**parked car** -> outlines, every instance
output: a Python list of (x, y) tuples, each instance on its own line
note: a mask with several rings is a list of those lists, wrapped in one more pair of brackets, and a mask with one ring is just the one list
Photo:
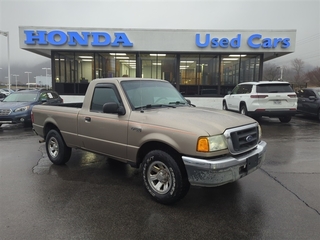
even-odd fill
[(223, 109), (237, 112), (257, 119), (263, 116), (274, 118), (279, 118), (280, 121), (286, 123), (290, 122), (292, 116), (296, 114), (297, 110), (297, 97), (295, 93), (288, 82), (276, 81), (261, 81), (259, 82), (244, 82), (239, 84), (227, 95), (223, 98)]
[(0, 93), (2, 93), (6, 95), (7, 96), (13, 92), (14, 92), (14, 91), (10, 89), (10, 92), (9, 89), (0, 89)]
[(3, 124), (9, 124), (22, 123), (26, 126), (31, 125), (31, 110), (34, 105), (45, 104), (52, 104), (63, 103), (63, 100), (56, 91), (41, 89), (36, 90), (25, 90), (12, 93), (5, 98), (0, 104), (0, 126)]
[(297, 109), (299, 113), (302, 113), (306, 115), (310, 115), (317, 116), (317, 117), (320, 122), (320, 87), (318, 88), (306, 88), (302, 89), (297, 92), (298, 100), (298, 104)]

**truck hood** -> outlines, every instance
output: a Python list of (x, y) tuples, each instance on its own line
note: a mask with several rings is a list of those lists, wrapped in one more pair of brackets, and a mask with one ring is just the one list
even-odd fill
[[(195, 132), (199, 134), (206, 135), (214, 135), (223, 133), (226, 129), (230, 128), (237, 127), (257, 122), (255, 120), (249, 117), (240, 114), (222, 110), (209, 108), (193, 107), (178, 107), (176, 108), (167, 108), (147, 109), (138, 112), (136, 111), (132, 113), (131, 120), (149, 124), (177, 129), (191, 132)], [(170, 122), (170, 126), (166, 123)]]

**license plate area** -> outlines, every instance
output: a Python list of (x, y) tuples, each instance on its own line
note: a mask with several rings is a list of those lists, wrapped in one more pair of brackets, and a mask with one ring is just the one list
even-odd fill
[(250, 157), (246, 159), (246, 170), (247, 172), (258, 165), (259, 163), (259, 155), (257, 154), (255, 155)]

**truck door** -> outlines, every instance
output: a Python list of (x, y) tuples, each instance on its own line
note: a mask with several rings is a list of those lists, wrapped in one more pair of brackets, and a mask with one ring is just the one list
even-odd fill
[(317, 115), (318, 110), (318, 106), (316, 100), (317, 99), (316, 95), (312, 90), (306, 89), (305, 89), (303, 94), (302, 103), (302, 111), (308, 113), (312, 114)]
[(78, 134), (82, 142), (83, 148), (106, 155), (126, 159), (127, 151), (127, 135), (128, 115), (108, 114), (102, 112), (103, 105), (108, 102), (115, 102), (121, 105), (122, 103), (121, 99), (116, 88), (113, 84), (100, 84), (95, 87), (93, 94), (89, 111), (87, 110), (80, 110), (78, 117)]

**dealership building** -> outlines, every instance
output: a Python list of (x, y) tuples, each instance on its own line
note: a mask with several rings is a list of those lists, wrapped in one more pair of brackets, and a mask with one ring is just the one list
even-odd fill
[(99, 78), (124, 77), (132, 77), (162, 79), (169, 81), (185, 96), (203, 97), (224, 95), (236, 85), (241, 82), (256, 81), (262, 80), (263, 62), (294, 52), (296, 37), (296, 30), (198, 30), (192, 29), (188, 30), (176, 29), (114, 29), (43, 27), (32, 27), (24, 26), (19, 28), (19, 34), (20, 48), (47, 57), (51, 59), (51, 85), (59, 94), (68, 95), (84, 95), (90, 81)]

